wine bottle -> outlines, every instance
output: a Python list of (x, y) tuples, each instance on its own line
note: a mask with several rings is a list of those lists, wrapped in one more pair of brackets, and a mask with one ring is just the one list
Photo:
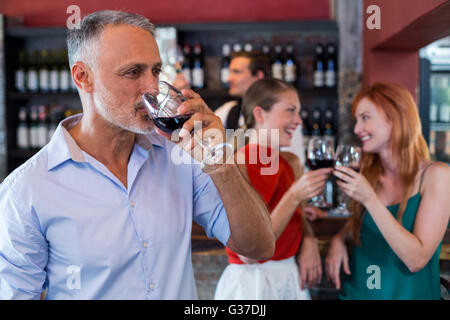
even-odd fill
[(264, 54), (268, 57), (270, 58), (271, 57), (270, 52), (270, 48), (269, 44), (266, 43), (262, 45), (262, 49), (261, 49), (263, 53)]
[(21, 107), (18, 114), (19, 121), (16, 132), (17, 146), (20, 149), (26, 149), (30, 148), (30, 138), (28, 122), (28, 117), (27, 110), (25, 107)]
[(308, 137), (311, 135), (310, 120), (309, 110), (305, 107), (303, 107), (300, 113), (300, 116), (302, 120), (302, 133), (304, 137)]
[(19, 53), (19, 64), (17, 69), (15, 73), (15, 87), (17, 91), (22, 92), (20, 93), (26, 92), (26, 71), (27, 73), (26, 66), (26, 60), (25, 51), (21, 50)]
[(49, 111), (48, 117), (49, 121), (47, 136), (47, 140), (50, 141), (53, 135), (57, 128), (60, 116), (62, 112), (62, 107), (58, 105), (54, 105), (56, 106), (52, 106), (52, 107)]
[(50, 62), (51, 66), (50, 69), (50, 73), (49, 80), (50, 78), (49, 88), (51, 92), (57, 92), (59, 89), (59, 65), (58, 67), (59, 61), (58, 56), (56, 50), (52, 50), (49, 55), (50, 55)]
[(271, 69), (272, 69), (272, 76), (273, 78), (283, 80), (283, 66), (282, 53), (282, 49), (281, 45), (275, 45), (274, 50), (274, 58)]
[(233, 46), (233, 52), (240, 52), (242, 51), (242, 47), (240, 43), (235, 43)]
[(337, 64), (336, 57), (336, 49), (334, 45), (332, 44), (328, 44), (327, 47), (326, 69), (325, 74), (325, 84), (326, 86), (331, 88), (336, 86), (336, 78), (337, 72), (336, 68)]
[(48, 135), (48, 130), (47, 117), (46, 108), (43, 104), (38, 107), (38, 114), (37, 135), (37, 147), (40, 148), (44, 147), (47, 143)]
[(231, 48), (229, 44), (224, 44), (222, 47), (222, 61), (220, 75), (222, 88), (223, 88), (227, 89), (229, 86), (228, 82), (230, 58)]
[(67, 50), (61, 50), (60, 52), (61, 62), (59, 72), (59, 85), (60, 91), (64, 92), (68, 92), (70, 88), (71, 75), (70, 74), (69, 70), (68, 61)]
[(324, 120), (323, 133), (324, 137), (326, 137), (332, 140), (334, 144), (335, 140), (335, 134), (333, 122), (333, 112), (330, 107), (325, 111), (324, 116)]
[(302, 120), (302, 125), (303, 145), (305, 153), (305, 158), (311, 134), (310, 119), (310, 113), (308, 108), (304, 107), (302, 107), (300, 114), (300, 116)]
[(205, 78), (204, 63), (202, 49), (201, 45), (198, 42), (194, 47), (193, 67), (192, 72), (192, 87), (195, 88), (202, 88), (206, 87), (205, 82)]
[(37, 54), (35, 50), (33, 50), (28, 52), (28, 58), (29, 64), (26, 77), (27, 81), (27, 91), (33, 92), (37, 92), (39, 88), (39, 82), (38, 78), (37, 65), (36, 66), (37, 60)]
[(181, 69), (186, 81), (187, 81), (189, 85), (192, 83), (192, 63), (191, 48), (189, 44), (184, 44), (183, 49), (183, 63)]
[(313, 110), (312, 115), (312, 119), (311, 132), (311, 136), (321, 136), (321, 118), (322, 116), (320, 110), (316, 108), (316, 109)]
[(39, 121), (38, 114), (38, 110), (36, 106), (31, 106), (30, 111), (30, 127), (29, 131), (30, 139), (30, 148), (37, 148), (39, 147), (38, 138), (38, 127)]
[(42, 92), (48, 92), (49, 90), (49, 85), (50, 81), (49, 77), (50, 73), (49, 74), (48, 57), (48, 51), (46, 50), (42, 50), (41, 49), (39, 59), (40, 57), (39, 69), (38, 74), (39, 72), (39, 90)]
[(297, 81), (297, 72), (296, 63), (294, 57), (294, 50), (293, 45), (289, 43), (289, 44), (286, 45), (286, 58), (283, 65), (283, 69), (284, 81), (292, 85)]
[(324, 85), (324, 50), (322, 45), (321, 44), (317, 44), (315, 48), (315, 56), (313, 81), (314, 87), (323, 87)]

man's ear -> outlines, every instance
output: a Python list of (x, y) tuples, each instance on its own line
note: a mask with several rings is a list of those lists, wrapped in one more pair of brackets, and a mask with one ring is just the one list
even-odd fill
[(73, 66), (71, 71), (73, 80), (78, 88), (86, 92), (92, 92), (93, 88), (93, 86), (92, 79), (93, 79), (91, 71), (87, 65), (83, 63), (78, 61), (79, 62), (75, 62)]
[(257, 107), (254, 107), (252, 112), (255, 120), (255, 124), (263, 124), (265, 119), (265, 113), (264, 109), (260, 106), (255, 106)]
[(265, 75), (263, 71), (262, 70), (258, 70), (256, 73), (256, 77), (259, 79), (261, 79), (265, 78)]

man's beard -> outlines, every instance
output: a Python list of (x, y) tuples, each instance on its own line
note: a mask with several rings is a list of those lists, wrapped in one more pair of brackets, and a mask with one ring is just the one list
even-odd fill
[[(109, 107), (113, 104), (114, 98), (106, 94), (106, 96), (98, 97), (94, 95), (94, 101), (97, 110), (100, 115), (108, 122), (112, 125), (131, 132), (138, 134), (147, 134), (154, 130), (154, 126), (153, 122), (148, 114), (144, 114), (140, 115), (138, 110), (144, 106), (141, 102), (137, 102), (133, 107), (133, 112), (126, 114), (120, 111), (120, 107), (114, 108)], [(120, 117), (114, 116), (115, 115), (120, 115)]]

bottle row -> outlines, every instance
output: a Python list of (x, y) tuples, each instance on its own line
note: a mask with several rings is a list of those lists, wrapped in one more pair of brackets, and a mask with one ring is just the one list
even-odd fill
[[(270, 60), (272, 77), (283, 80), (291, 84), (296, 85), (300, 75), (299, 61), (295, 59), (294, 45), (291, 43), (283, 44), (276, 44), (271, 48), (269, 44), (263, 44), (260, 48), (256, 48), (250, 43), (246, 43), (242, 49), (242, 44), (236, 43), (232, 46), (226, 43), (222, 47), (222, 59), (220, 71), (220, 81), (223, 88), (228, 88), (229, 66), (232, 54), (232, 52), (237, 52), (244, 51), (249, 52), (255, 49), (267, 55)], [(332, 43), (324, 44), (319, 43), (315, 47), (315, 54), (313, 66), (313, 77), (312, 82), (315, 87), (336, 87), (337, 79), (337, 68), (336, 45)], [(197, 43), (193, 47), (189, 44), (184, 44), (180, 61), (179, 71), (183, 73), (185, 78), (190, 84), (192, 88), (207, 88), (205, 72), (204, 53), (201, 44)]]
[(18, 67), (15, 71), (15, 89), (22, 93), (29, 92), (33, 93), (38, 92), (76, 92), (76, 86), (72, 79), (68, 61), (67, 50), (63, 49), (59, 50), (37, 50), (19, 51), (19, 62)]
[(319, 108), (313, 108), (303, 107), (300, 114), (303, 123), (302, 128), (303, 135), (306, 137), (313, 136), (326, 136), (333, 137), (335, 136), (334, 115), (332, 108), (328, 108), (323, 111)]
[(450, 104), (448, 103), (443, 103), (438, 106), (438, 104), (434, 103), (430, 105), (430, 121), (434, 122), (449, 123), (450, 123)]
[(16, 144), (17, 148), (22, 150), (39, 149), (43, 147), (48, 143), (61, 120), (80, 111), (67, 109), (60, 105), (47, 106), (39, 105), (40, 106), (20, 107), (18, 115), (18, 122), (16, 134)]

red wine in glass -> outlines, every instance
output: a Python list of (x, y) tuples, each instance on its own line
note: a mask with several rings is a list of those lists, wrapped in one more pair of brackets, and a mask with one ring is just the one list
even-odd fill
[(178, 129), (181, 129), (185, 122), (189, 120), (190, 119), (192, 115), (190, 114), (180, 114), (182, 115), (177, 115), (173, 117), (157, 117), (153, 118), (153, 121), (156, 126), (157, 127), (163, 131), (170, 134), (174, 131)]
[[(328, 168), (333, 167), (335, 162), (333, 142), (331, 139), (319, 137), (314, 137), (309, 140), (307, 152), (307, 164), (311, 170), (315, 170), (323, 168)], [(326, 208), (330, 207), (332, 204), (327, 203), (325, 199), (322, 194), (317, 195), (319, 196), (314, 197), (310, 205), (317, 207)]]
[[(182, 95), (181, 91), (172, 85), (164, 81), (158, 81), (157, 87), (148, 88), (150, 90), (142, 95), (142, 101), (155, 125), (158, 128), (162, 131), (170, 134), (177, 129), (181, 129), (185, 122), (191, 118), (191, 114), (178, 114), (178, 107), (188, 99)], [(213, 164), (223, 164), (224, 159), (233, 155), (233, 146), (229, 143), (220, 143), (213, 145), (204, 142), (202, 136), (196, 135), (194, 131), (193, 137), (196, 142), (203, 150), (203, 151), (197, 160), (201, 160), (201, 166), (203, 169), (206, 165)]]
[(359, 173), (360, 169), (359, 167), (354, 166), (350, 166), (351, 169), (358, 173)]
[[(360, 171), (360, 165), (362, 153), (360, 147), (355, 145), (342, 144), (338, 146), (336, 153), (336, 166), (344, 166), (350, 168), (356, 172)], [(347, 208), (347, 203), (349, 199), (346, 194), (341, 191), (341, 199), (337, 207), (333, 210), (332, 214), (340, 216), (347, 216), (351, 215), (350, 211)], [(346, 183), (341, 178), (335, 177), (341, 182)]]
[(307, 163), (309, 167), (311, 170), (315, 170), (325, 168), (329, 168), (334, 167), (335, 161), (334, 159), (314, 159), (308, 158), (307, 161)]

